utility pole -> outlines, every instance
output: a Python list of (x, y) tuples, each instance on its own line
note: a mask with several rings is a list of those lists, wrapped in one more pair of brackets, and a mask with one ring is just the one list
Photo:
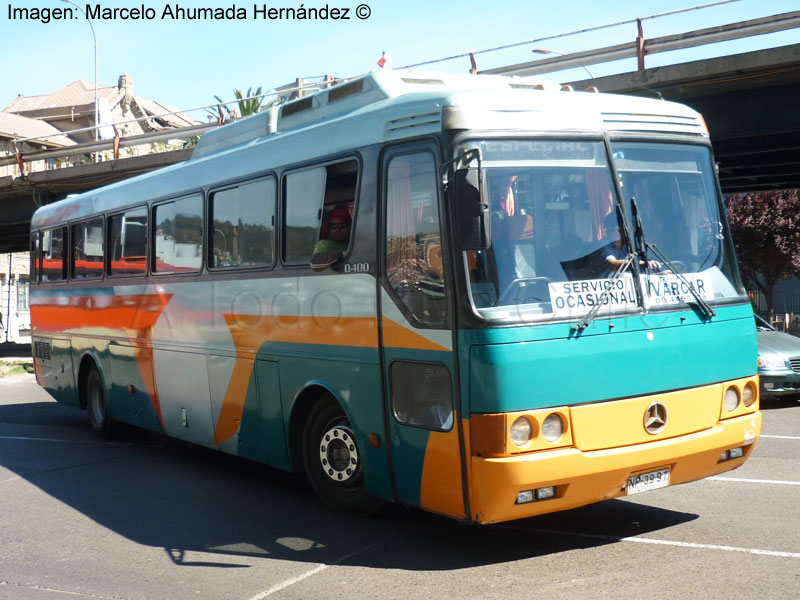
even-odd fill
[(10, 311), (11, 301), (11, 286), (12, 264), (12, 260), (13, 254), (9, 252), (8, 257), (8, 269), (7, 292), (7, 306), (6, 319), (4, 323), (5, 335), (5, 342), (9, 342)]

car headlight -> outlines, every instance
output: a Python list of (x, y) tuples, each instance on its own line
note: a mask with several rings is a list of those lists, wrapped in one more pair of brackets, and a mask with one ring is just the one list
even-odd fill
[(768, 368), (766, 369), (775, 368), (786, 368), (785, 360), (781, 357), (777, 355), (771, 354), (758, 355), (757, 364), (759, 368)]

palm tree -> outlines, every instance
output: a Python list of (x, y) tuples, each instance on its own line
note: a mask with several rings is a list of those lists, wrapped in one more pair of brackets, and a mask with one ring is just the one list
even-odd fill
[[(254, 91), (249, 87), (245, 95), (240, 89), (234, 89), (233, 92), (238, 104), (240, 117), (245, 117), (265, 110), (275, 103), (277, 99), (274, 99), (265, 103), (265, 99), (262, 95), (262, 87), (260, 86)], [(220, 97), (215, 95), (214, 98), (223, 106), (229, 118), (235, 116), (229, 107)]]

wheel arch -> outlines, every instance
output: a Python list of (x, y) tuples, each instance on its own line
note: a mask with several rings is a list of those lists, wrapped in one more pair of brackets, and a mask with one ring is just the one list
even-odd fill
[(96, 368), (105, 388), (105, 382), (98, 358), (88, 350), (82, 356), (79, 363), (78, 372), (78, 396), (81, 409), (87, 409), (86, 388), (86, 380), (92, 368)]
[(306, 421), (311, 413), (313, 406), (327, 396), (332, 397), (349, 417), (346, 405), (341, 396), (327, 383), (320, 381), (310, 381), (305, 384), (295, 397), (292, 406), (288, 430), (288, 442), (291, 471), (298, 473), (303, 471), (303, 433)]

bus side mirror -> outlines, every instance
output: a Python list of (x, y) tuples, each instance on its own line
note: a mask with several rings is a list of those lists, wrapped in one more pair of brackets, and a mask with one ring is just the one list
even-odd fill
[(456, 215), (457, 241), (459, 249), (463, 251), (480, 250), (489, 249), (491, 242), (491, 220), (485, 182), (484, 171), (479, 168), (468, 168), (456, 171), (454, 176), (455, 190), (454, 210)]

